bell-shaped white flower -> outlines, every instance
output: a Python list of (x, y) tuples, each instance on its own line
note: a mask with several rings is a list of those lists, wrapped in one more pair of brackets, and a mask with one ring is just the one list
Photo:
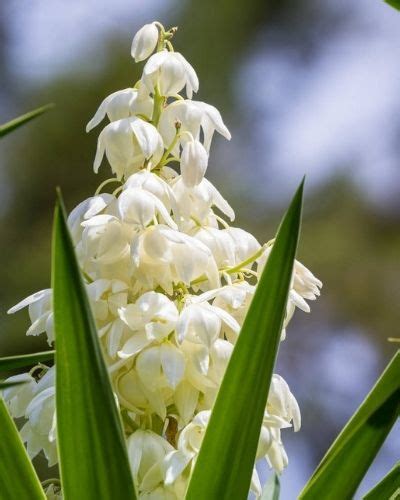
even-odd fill
[(208, 388), (216, 389), (214, 382), (208, 378), (208, 372), (210, 364), (210, 354), (208, 346), (202, 343), (196, 343), (185, 339), (179, 346), (185, 357), (186, 364), (185, 379), (196, 389), (202, 393), (205, 393)]
[(118, 317), (118, 309), (125, 306), (127, 302), (129, 286), (120, 280), (99, 279), (85, 286), (91, 303), (93, 314), (96, 320), (103, 322)]
[(172, 445), (162, 437), (158, 435), (150, 430), (146, 430), (138, 429), (128, 438), (127, 443), (128, 456), (134, 481), (139, 494), (150, 492), (160, 485), (163, 479), (163, 473), (162, 466), (165, 456), (173, 450)]
[(174, 390), (183, 377), (185, 369), (185, 360), (182, 352), (172, 343), (167, 341), (158, 345), (147, 348), (140, 352), (136, 359), (136, 369), (139, 377), (142, 382), (150, 391), (154, 391), (167, 385)]
[(130, 337), (124, 345), (118, 355), (122, 358), (126, 358), (136, 354), (153, 341), (161, 341), (167, 337), (175, 328), (179, 315), (178, 311), (174, 303), (163, 294), (151, 291), (143, 294), (134, 304), (130, 304), (119, 309), (119, 315), (123, 322), (133, 331), (138, 332)]
[[(211, 411), (206, 410), (198, 413), (191, 422), (181, 432), (178, 442), (178, 450), (173, 451), (166, 455), (164, 461), (165, 477), (164, 481), (166, 485), (172, 485), (186, 468), (193, 466), (199, 452), (205, 433), (211, 413)], [(261, 493), (261, 486), (256, 469), (254, 469), (250, 487), (252, 492), (259, 496)]]
[(136, 114), (142, 114), (146, 116), (151, 116), (153, 105), (153, 98), (134, 88), (127, 88), (113, 93), (106, 97), (100, 105), (94, 116), (88, 123), (86, 127), (86, 132), (88, 132), (95, 127), (107, 116), (111, 122), (130, 117)]
[(177, 206), (174, 194), (172, 189), (167, 182), (160, 177), (160, 176), (146, 170), (142, 170), (130, 176), (129, 176), (124, 185), (124, 189), (135, 188), (141, 188), (151, 193), (161, 201), (166, 208), (168, 212), (172, 211), (177, 213)]
[[(310, 307), (305, 299), (310, 300), (315, 300), (320, 294), (320, 289), (322, 286), (322, 282), (317, 278), (302, 264), (295, 259), (292, 277), (291, 287), (289, 293), (288, 307), (287, 315), (290, 319), (294, 311), (294, 305), (308, 314), (310, 311)], [(258, 263), (258, 274), (261, 275), (272, 249), (272, 245), (270, 245), (263, 254)]]
[(219, 133), (224, 137), (229, 140), (231, 139), (231, 135), (229, 131), (225, 125), (223, 121), (220, 113), (217, 108), (209, 104), (203, 102), (197, 101), (193, 101), (193, 103), (201, 112), (201, 125), (203, 132), (204, 142), (204, 146), (207, 151), (209, 151), (211, 144), (212, 138), (215, 131)]
[(199, 108), (193, 104), (195, 101), (187, 100), (177, 100), (172, 102), (164, 108), (161, 114), (158, 128), (163, 139), (166, 147), (170, 146), (177, 132), (176, 125), (179, 122), (179, 127), (180, 139), (171, 152), (176, 156), (178, 156), (180, 143), (185, 141), (187, 134), (189, 134), (196, 139), (199, 139), (202, 114)]
[(293, 428), (295, 432), (299, 430), (301, 426), (301, 418), (299, 406), (287, 383), (281, 376), (274, 374), (271, 380), (271, 384), (269, 394), (268, 396), (267, 409), (270, 414), (281, 417), (289, 423), (293, 423)]
[(31, 321), (31, 325), (27, 331), (27, 335), (31, 335), (36, 336), (46, 331), (48, 344), (51, 345), (54, 341), (54, 329), (52, 305), (52, 289), (46, 289), (35, 293), (24, 299), (13, 307), (8, 310), (8, 314), (12, 314), (28, 306), (29, 314)]
[(217, 307), (209, 305), (207, 301), (200, 303), (193, 303), (186, 306), (181, 313), (176, 327), (179, 343), (186, 339), (195, 343), (202, 343), (211, 348), (213, 343), (218, 337), (220, 333), (222, 322), (226, 323), (238, 333), (240, 328), (235, 319), (223, 310)]
[(191, 304), (184, 308), (181, 314), (177, 327), (177, 332), (179, 341), (182, 342), (184, 338), (196, 343), (204, 343), (209, 348), (219, 335), (221, 327), (221, 318), (211, 309), (205, 304)]
[(136, 368), (131, 370), (118, 372), (115, 381), (115, 390), (121, 405), (125, 408), (137, 415), (149, 415), (156, 413), (164, 421), (166, 417), (166, 402), (171, 400), (173, 393), (173, 389), (166, 385), (153, 390), (149, 390), (146, 385), (144, 385), (139, 377)]
[(269, 464), (278, 474), (282, 473), (289, 463), (287, 454), (281, 439), (281, 434), (280, 429), (271, 426), (270, 430), (272, 437), (272, 441), (267, 453), (266, 456), (267, 461)]
[(270, 462), (272, 467), (279, 473), (285, 467), (280, 465), (285, 461), (286, 454), (281, 441), (281, 429), (289, 427), (289, 424), (283, 419), (275, 415), (270, 415), (267, 411), (264, 414), (256, 456), (257, 460), (264, 457)]
[(137, 227), (144, 228), (154, 221), (157, 215), (161, 216), (166, 224), (172, 228), (177, 230), (177, 226), (171, 217), (168, 211), (160, 199), (150, 192), (140, 188), (126, 188), (121, 194), (118, 199), (118, 209), (122, 220)]
[(173, 184), (173, 189), (181, 215), (186, 219), (194, 218), (200, 222), (207, 222), (207, 218), (212, 214), (211, 207), (215, 206), (232, 221), (235, 217), (234, 211), (227, 201), (222, 196), (216, 188), (205, 178), (198, 185), (189, 190), (184, 183), (181, 177)]
[(122, 223), (117, 217), (110, 215), (97, 215), (83, 222), (82, 225), (84, 229), (82, 236), (82, 250), (86, 259), (106, 264), (115, 262), (122, 258), (125, 254), (129, 252), (128, 237), (124, 230), (125, 229)]
[(11, 415), (15, 418), (19, 418), (24, 416), (27, 407), (33, 398), (36, 390), (37, 384), (34, 378), (28, 373), (23, 373), (7, 378), (5, 382), (21, 382), (21, 384), (3, 390), (2, 396), (9, 407)]
[[(233, 241), (234, 246), (235, 250), (235, 261), (234, 265), (236, 265), (247, 260), (256, 254), (260, 250), (261, 246), (254, 236), (248, 232), (240, 228), (231, 227), (227, 229), (224, 229)], [(248, 266), (251, 267), (252, 263)]]
[(229, 342), (220, 338), (215, 341), (210, 350), (210, 365), (208, 373), (208, 377), (218, 385), (221, 383), (231, 355), (233, 351), (233, 345)]
[(203, 145), (197, 140), (189, 140), (184, 144), (181, 155), (181, 164), (180, 164), (182, 179), (185, 185), (190, 188), (197, 186), (203, 179), (208, 163), (208, 155)]
[(23, 440), (27, 445), (27, 450), (30, 458), (33, 458), (43, 449), (50, 466), (54, 465), (57, 461), (56, 435), (55, 398), (54, 375), (55, 371), (53, 367), (41, 378), (36, 387), (35, 395), (25, 410), (25, 417), (27, 421), (21, 429), (21, 436)]
[(303, 264), (296, 260), (294, 266), (293, 283), (292, 285), (294, 293), (291, 294), (291, 298), (295, 304), (306, 312), (310, 312), (309, 306), (305, 307), (304, 301), (298, 300), (298, 297), (309, 300), (315, 300), (320, 294), (320, 289), (322, 286), (322, 282), (311, 273)]
[[(205, 433), (211, 413), (210, 411), (201, 411), (194, 417), (193, 421), (186, 426), (181, 433), (178, 442), (178, 450), (170, 452), (164, 459), (165, 477), (164, 481), (166, 485), (171, 485), (176, 481), (185, 469), (193, 466), (199, 452)], [(256, 469), (254, 467), (250, 488), (257, 498), (261, 495), (261, 486)]]
[(77, 244), (81, 238), (83, 230), (81, 223), (85, 220), (89, 219), (94, 216), (99, 214), (108, 208), (116, 199), (114, 196), (108, 193), (102, 193), (89, 198), (78, 204), (71, 212), (68, 217), (68, 224), (74, 243)]
[[(203, 227), (196, 232), (194, 236), (204, 243), (212, 252), (217, 264), (220, 268), (237, 266), (241, 263), (245, 262), (253, 256), (257, 254), (261, 247), (255, 238), (249, 233), (239, 228), (232, 227), (220, 230), (216, 228)], [(245, 267), (251, 268), (254, 262), (249, 262)]]
[[(214, 293), (215, 298), (213, 302), (213, 305), (217, 306), (226, 311), (237, 321), (239, 325), (243, 324), (246, 315), (256, 288), (244, 281), (223, 287)], [(237, 333), (228, 327), (224, 325), (223, 332), (224, 335), (230, 342), (235, 343), (237, 338)]]
[(198, 78), (193, 68), (183, 56), (177, 52), (170, 52), (165, 49), (151, 56), (144, 66), (142, 80), (144, 84), (151, 93), (157, 87), (162, 96), (169, 96), (177, 94), (185, 87), (188, 98), (191, 99), (193, 92), (197, 92), (199, 87)]
[(132, 42), (131, 54), (134, 59), (136, 63), (144, 60), (148, 58), (156, 48), (159, 37), (159, 30), (154, 22), (149, 24), (144, 25), (135, 35)]
[(194, 238), (198, 239), (208, 247), (212, 253), (217, 265), (221, 269), (234, 265), (236, 252), (234, 241), (226, 231), (211, 227), (202, 227), (194, 234)]
[(148, 160), (152, 165), (156, 165), (161, 158), (163, 151), (163, 144), (162, 139), (156, 128), (152, 125), (139, 118), (133, 117), (118, 120), (107, 125), (100, 134), (98, 140), (96, 155), (94, 163), (94, 171), (97, 172), (100, 166), (103, 157), (105, 153), (113, 171), (119, 179), (132, 173), (144, 164), (144, 160)]
[[(159, 124), (159, 130), (164, 140), (166, 146), (170, 145), (176, 133), (176, 122), (180, 124), (180, 132), (183, 138), (185, 132), (190, 133), (196, 140), (200, 140), (200, 132), (202, 129), (203, 135), (204, 147), (208, 153), (215, 130), (229, 140), (231, 137), (229, 131), (225, 125), (219, 112), (215, 107), (203, 102), (188, 100), (178, 100), (169, 104), (162, 112)], [(175, 155), (178, 151), (178, 145), (173, 150)]]
[(196, 239), (161, 224), (154, 226), (150, 226), (132, 241), (132, 257), (135, 277), (145, 285), (154, 289), (158, 284), (168, 293), (173, 293), (173, 284), (183, 283), (189, 286), (193, 280), (204, 275), (211, 288), (219, 287), (219, 277), (217, 267), (209, 249)]
[(200, 411), (193, 419), (181, 432), (178, 441), (178, 450), (168, 455), (165, 460), (165, 484), (172, 484), (193, 459), (198, 455), (205, 433), (208, 422), (210, 417), (211, 411)]
[(129, 287), (125, 282), (115, 279), (111, 280), (107, 279), (98, 279), (87, 285), (86, 288), (98, 329), (99, 337), (107, 339), (105, 341), (108, 354), (113, 358), (120, 347), (124, 332), (125, 326), (119, 317), (118, 310), (127, 304)]
[(211, 410), (202, 411), (197, 414), (189, 425), (186, 426), (182, 431), (179, 436), (178, 445), (178, 449), (182, 451), (188, 455), (193, 457), (199, 453), (200, 449), (206, 430), (209, 419), (210, 421)]

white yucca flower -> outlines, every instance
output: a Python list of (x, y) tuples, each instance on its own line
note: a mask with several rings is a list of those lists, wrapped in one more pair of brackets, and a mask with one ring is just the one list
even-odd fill
[(182, 179), (185, 185), (190, 188), (197, 186), (203, 179), (208, 163), (208, 154), (201, 142), (197, 140), (188, 140), (183, 147), (181, 155), (181, 171)]
[(105, 153), (113, 171), (119, 179), (130, 174), (139, 169), (145, 161), (151, 162), (152, 166), (156, 165), (161, 158), (163, 151), (163, 145), (161, 137), (157, 130), (154, 126), (139, 118), (135, 117), (125, 118), (112, 122), (103, 129), (99, 136), (96, 156), (94, 162), (94, 169), (97, 173)]
[(156, 47), (159, 37), (159, 31), (155, 23), (154, 23), (144, 25), (135, 35), (132, 42), (131, 53), (132, 56), (135, 60), (135, 62), (139, 62), (149, 57)]
[[(230, 140), (230, 134), (218, 110), (209, 104), (191, 100), (199, 85), (195, 71), (181, 54), (173, 51), (170, 40), (175, 30), (166, 31), (159, 23), (149, 23), (137, 32), (132, 43), (132, 55), (137, 62), (147, 59), (140, 80), (133, 87), (114, 92), (103, 100), (87, 127), (88, 132), (107, 117), (110, 123), (100, 132), (94, 166), (96, 173), (105, 154), (114, 176), (101, 185), (95, 195), (82, 202), (71, 212), (68, 221), (79, 262), (83, 272), (89, 299), (120, 409), (131, 424), (125, 429), (132, 472), (141, 499), (183, 499), (191, 470), (196, 460), (215, 399), (261, 273), (273, 244), (263, 246), (248, 232), (229, 225), (235, 218), (233, 209), (216, 188), (205, 178), (211, 142), (215, 131)], [(51, 465), (56, 462), (56, 434), (54, 412), (54, 369), (41, 366), (30, 373), (8, 379), (27, 383), (3, 391), (13, 416), (26, 418), (22, 433), (31, 457), (43, 450)], [(297, 432), (301, 421), (298, 403), (282, 377), (274, 374), (265, 411), (256, 459), (265, 458), (276, 471), (281, 472), (288, 462), (282, 439), (282, 429), (292, 427)], [(51, 290), (43, 290), (30, 296), (11, 309), (10, 314), (28, 306), (31, 323), (27, 335), (46, 333), (50, 344), (54, 340)], [(322, 283), (297, 260), (294, 269), (285, 322), (285, 329), (296, 307), (309, 312), (307, 301), (316, 299)], [(261, 485), (255, 468), (252, 479), (252, 492), (260, 497)], [(112, 194), (100, 192), (111, 180), (119, 185)], [(58, 498), (58, 492), (49, 485), (48, 498)], [(152, 423), (162, 421), (156, 433)], [(178, 95), (185, 88), (187, 99)]]
[(101, 104), (93, 117), (88, 123), (86, 127), (87, 133), (95, 127), (107, 116), (111, 122), (117, 121), (121, 119), (130, 117), (138, 114), (146, 116), (150, 116), (153, 108), (153, 100), (149, 95), (141, 93), (136, 89), (128, 88), (113, 93), (105, 98)]
[(183, 56), (177, 52), (170, 52), (165, 49), (150, 57), (145, 66), (143, 72), (142, 80), (149, 92), (153, 92), (156, 88), (162, 96), (172, 96), (178, 94), (185, 86), (187, 97), (191, 100), (193, 92), (197, 92), (199, 87), (199, 83), (197, 75), (193, 68)]

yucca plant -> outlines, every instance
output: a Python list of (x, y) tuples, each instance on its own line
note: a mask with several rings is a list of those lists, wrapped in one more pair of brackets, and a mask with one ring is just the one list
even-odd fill
[[(145, 25), (133, 38), (132, 55), (137, 62), (147, 59), (141, 79), (132, 87), (106, 97), (86, 129), (90, 130), (108, 116), (110, 122), (100, 133), (94, 167), (97, 172), (105, 152), (114, 176), (101, 184), (94, 196), (79, 204), (67, 218), (60, 192), (55, 208), (52, 253), (52, 288), (35, 293), (10, 310), (14, 312), (28, 305), (32, 323), (27, 334), (45, 333), (56, 350), (0, 359), (1, 372), (33, 366), (30, 372), (13, 376), (1, 383), (4, 399), (0, 401), (0, 499), (15, 500), (47, 498), (84, 499), (246, 499), (249, 494), (262, 499), (279, 499), (279, 476), (288, 462), (281, 435), (284, 428), (300, 429), (300, 414), (297, 402), (283, 378), (273, 373), (278, 347), (296, 307), (309, 312), (308, 300), (316, 299), (323, 284), (295, 258), (300, 229), (303, 181), (296, 192), (273, 240), (262, 246), (248, 233), (229, 224), (215, 209), (232, 221), (234, 216), (231, 206), (205, 177), (211, 140), (215, 130), (229, 139), (230, 135), (216, 107), (191, 99), (199, 86), (196, 72), (170, 42), (177, 29), (167, 30), (158, 22)], [(299, 496), (308, 499), (350, 499), (397, 418), (400, 406), (400, 354), (396, 354), (370, 393), (333, 444)], [(60, 477), (40, 482), (30, 460), (43, 450), (50, 465), (59, 464)], [(398, 465), (366, 497), (370, 499), (394, 496), (399, 486)], [(262, 489), (255, 464), (264, 456), (275, 473)], [(45, 110), (40, 109), (1, 127), (1, 136)], [(19, 434), (11, 417), (26, 418)], [(111, 193), (101, 191), (113, 182), (118, 187)], [(187, 100), (178, 94), (186, 87)]]

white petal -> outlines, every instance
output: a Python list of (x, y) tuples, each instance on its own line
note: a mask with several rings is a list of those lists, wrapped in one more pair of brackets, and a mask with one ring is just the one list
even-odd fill
[(101, 164), (105, 151), (105, 146), (104, 137), (105, 129), (103, 129), (98, 138), (97, 144), (97, 148), (93, 167), (95, 173), (98, 173), (99, 168)]
[(290, 298), (297, 307), (305, 312), (309, 313), (310, 312), (310, 308), (306, 301), (294, 290), (290, 290), (289, 294)]
[(152, 391), (159, 387), (161, 378), (161, 370), (160, 351), (159, 347), (150, 347), (143, 351), (139, 354), (136, 360), (136, 368), (140, 379), (147, 388)]
[(86, 127), (86, 131), (87, 133), (99, 124), (104, 118), (106, 114), (108, 101), (109, 102), (110, 101), (113, 95), (114, 94), (111, 94), (104, 99), (97, 110), (95, 114), (92, 118), (87, 124)]
[(186, 92), (189, 99), (193, 98), (192, 97), (192, 91), (197, 92), (199, 88), (199, 81), (196, 73), (194, 69), (184, 57), (181, 53), (175, 53), (176, 57), (180, 60), (183, 65), (185, 69), (187, 81), (186, 86)]
[(185, 364), (184, 357), (181, 351), (174, 346), (170, 343), (162, 343), (160, 349), (160, 358), (163, 371), (171, 387), (175, 388), (181, 380), (183, 376), (185, 368)]
[(137, 477), (143, 452), (143, 446), (145, 435), (145, 431), (138, 429), (128, 438), (127, 443), (127, 447), (128, 453), (132, 474), (135, 477)]
[(212, 195), (213, 199), (213, 204), (222, 212), (232, 221), (236, 218), (233, 210), (229, 204), (222, 196), (219, 192), (207, 179), (203, 179), (203, 183)]
[(174, 395), (175, 404), (185, 426), (189, 422), (193, 415), (197, 405), (199, 396), (199, 391), (195, 388), (188, 382), (186, 380), (182, 380), (176, 388)]
[(12, 314), (18, 311), (31, 304), (48, 297), (51, 295), (51, 289), (46, 289), (37, 292), (31, 295), (24, 299), (14, 306), (7, 311), (8, 314)]
[(133, 118), (135, 119), (131, 119), (130, 124), (131, 128), (135, 135), (138, 141), (140, 147), (145, 157), (148, 158), (158, 152), (162, 149), (162, 141), (160, 136), (156, 128), (152, 125), (138, 118)]
[(123, 221), (133, 224), (138, 224), (145, 227), (152, 221), (155, 215), (155, 205), (152, 194), (140, 189), (134, 189), (130, 188), (123, 191), (118, 199), (118, 206), (121, 217)]
[(118, 351), (118, 356), (123, 359), (128, 358), (135, 355), (144, 349), (148, 345), (152, 342), (146, 337), (148, 336), (144, 333), (134, 333), (125, 343), (120, 351)]
[(222, 309), (216, 306), (209, 306), (213, 308), (212, 309), (226, 325), (234, 331), (234, 332), (239, 333), (240, 331), (240, 326), (233, 316), (232, 316), (228, 313)]
[(175, 482), (175, 481), (180, 475), (184, 470), (192, 459), (192, 455), (186, 454), (180, 451), (173, 451), (166, 456), (164, 460), (165, 476), (164, 481), (166, 485), (169, 485)]
[(120, 319), (115, 319), (117, 320), (113, 321), (108, 335), (107, 346), (109, 355), (113, 357), (117, 353), (123, 333), (124, 325)]

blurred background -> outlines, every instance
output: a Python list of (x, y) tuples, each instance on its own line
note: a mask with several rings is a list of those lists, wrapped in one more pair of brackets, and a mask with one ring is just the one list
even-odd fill
[[(50, 236), (56, 185), (61, 185), (69, 209), (92, 193), (107, 173), (105, 167), (97, 177), (92, 170), (97, 131), (86, 136), (84, 127), (105, 95), (133, 84), (142, 70), (130, 57), (131, 37), (142, 24), (155, 20), (180, 27), (173, 44), (194, 66), (200, 78), (200, 90), (196, 98), (217, 105), (233, 135), (230, 143), (216, 137), (207, 174), (237, 211), (236, 224), (255, 234), (262, 243), (270, 239), (297, 183), (307, 173), (305, 208), (299, 257), (324, 283), (322, 298), (312, 306), (312, 315), (297, 312), (281, 350), (277, 371), (287, 379), (301, 406), (304, 424), (300, 433), (284, 432), (290, 463), (282, 478), (282, 500), (293, 500), (341, 427), (360, 403), (396, 348), (386, 338), (399, 336), (400, 303), (400, 14), (379, 0), (276, 1), (188, 0), (10, 0), (0, 3), (0, 123), (47, 102), (54, 102), (57, 108), (2, 140), (0, 166), (0, 233), (3, 263), (0, 269), (0, 354), (6, 355), (48, 348), (42, 338), (26, 338), (27, 312), (7, 317), (6, 310), (28, 294), (50, 285)], [(382, 477), (399, 458), (400, 426), (396, 426), (364, 481), (357, 498)]]

